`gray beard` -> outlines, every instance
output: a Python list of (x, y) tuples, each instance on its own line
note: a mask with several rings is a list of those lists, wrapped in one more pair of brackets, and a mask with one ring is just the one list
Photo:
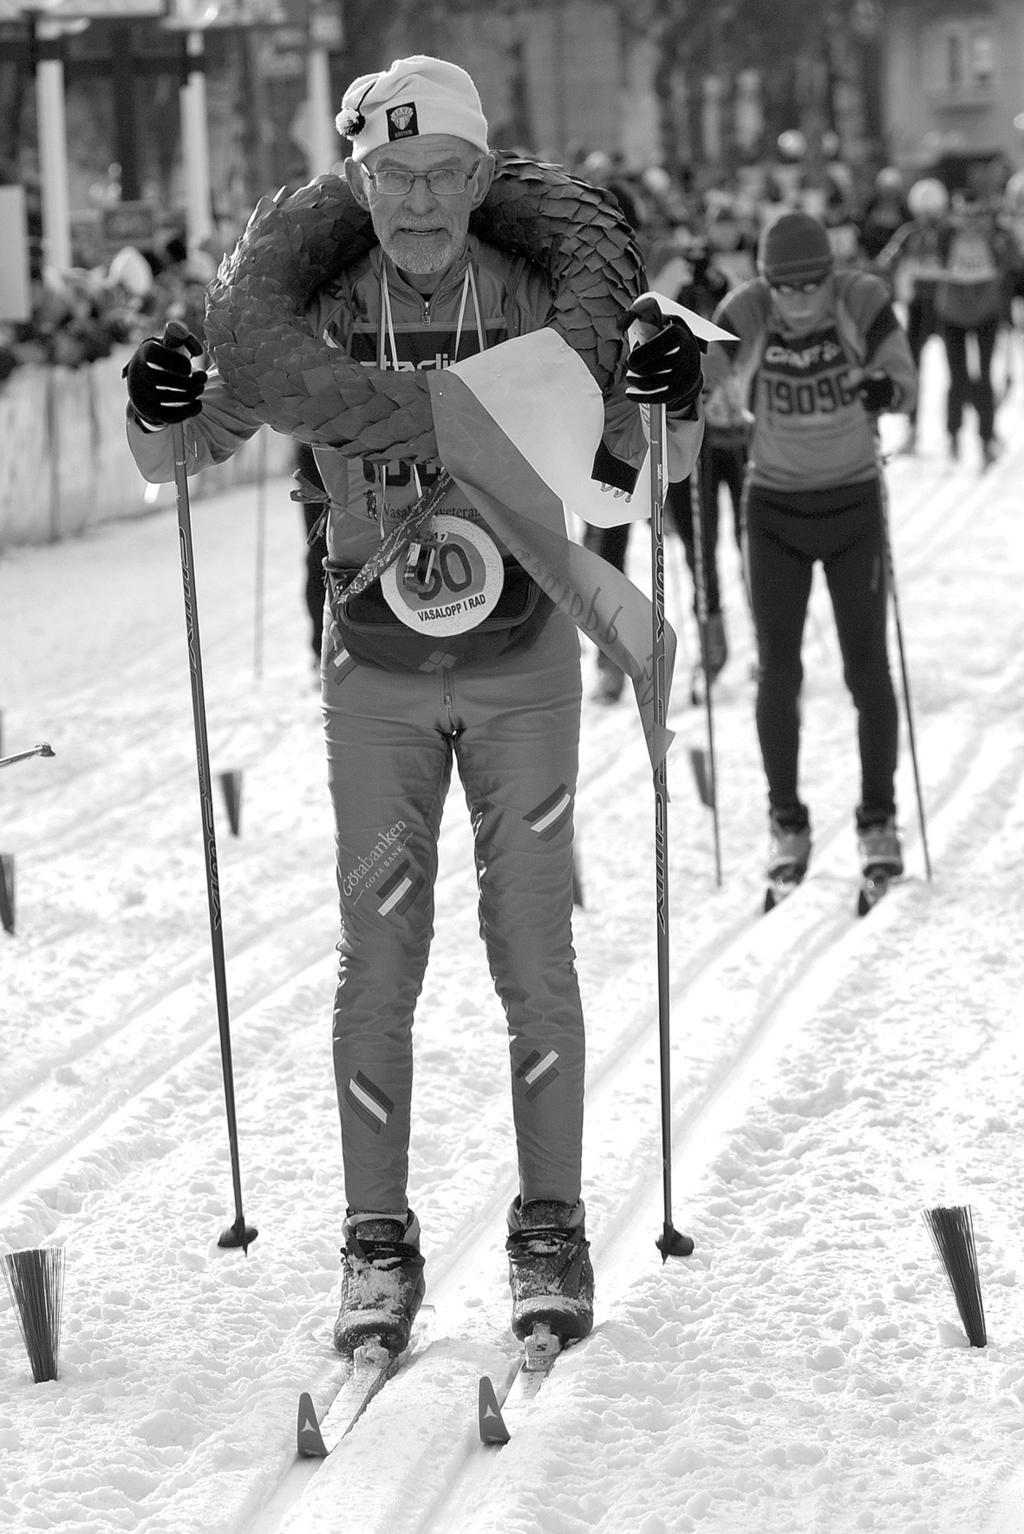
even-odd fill
[(459, 254), (451, 235), (446, 234), (438, 242), (429, 244), (416, 236), (390, 238), (384, 246), (385, 252), (400, 270), (416, 275), (429, 275), (443, 271), (453, 263)]

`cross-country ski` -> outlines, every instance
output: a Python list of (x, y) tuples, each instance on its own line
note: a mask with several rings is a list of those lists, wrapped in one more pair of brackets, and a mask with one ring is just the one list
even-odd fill
[(368, 1342), (358, 1349), (352, 1361), (351, 1371), (333, 1400), (323, 1420), (319, 1420), (311, 1394), (304, 1392), (299, 1397), (297, 1423), (297, 1453), (302, 1457), (325, 1458), (354, 1427), (372, 1400), (402, 1365), (404, 1357), (390, 1352), (378, 1343)]
[(502, 1445), (508, 1442), (519, 1421), (548, 1376), (562, 1350), (558, 1339), (546, 1325), (538, 1324), (524, 1341), (522, 1355), (501, 1398), (489, 1376), (482, 1376), (479, 1382), (478, 1403), (478, 1429), (481, 1442), (487, 1445)]

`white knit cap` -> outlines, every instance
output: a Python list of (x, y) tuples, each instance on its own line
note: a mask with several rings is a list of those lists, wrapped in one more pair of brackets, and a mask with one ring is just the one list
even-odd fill
[(340, 134), (353, 140), (352, 157), (359, 162), (379, 146), (429, 134), (456, 136), (487, 152), (487, 127), (478, 92), (469, 74), (455, 64), (428, 56), (416, 55), (393, 61), (387, 71), (358, 77), (347, 89), (335, 123)]

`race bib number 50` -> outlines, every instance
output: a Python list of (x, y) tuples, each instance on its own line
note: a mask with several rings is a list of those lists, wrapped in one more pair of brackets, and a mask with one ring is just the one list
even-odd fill
[(471, 630), (492, 612), (503, 589), (504, 571), (501, 554), (486, 529), (465, 519), (442, 513), (433, 518), (428, 555), (417, 581), (407, 581), (402, 560), (390, 565), (381, 576), (381, 587), (388, 605), (401, 622), (417, 632), (451, 636)]

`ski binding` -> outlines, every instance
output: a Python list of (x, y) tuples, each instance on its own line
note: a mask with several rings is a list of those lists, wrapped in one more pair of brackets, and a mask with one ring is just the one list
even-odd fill
[(482, 1443), (502, 1446), (510, 1441), (509, 1422), (517, 1418), (538, 1393), (561, 1351), (561, 1342), (546, 1323), (537, 1323), (524, 1342), (522, 1355), (503, 1397), (499, 1400), (493, 1384), (488, 1376), (481, 1376), (479, 1383), (479, 1434)]

